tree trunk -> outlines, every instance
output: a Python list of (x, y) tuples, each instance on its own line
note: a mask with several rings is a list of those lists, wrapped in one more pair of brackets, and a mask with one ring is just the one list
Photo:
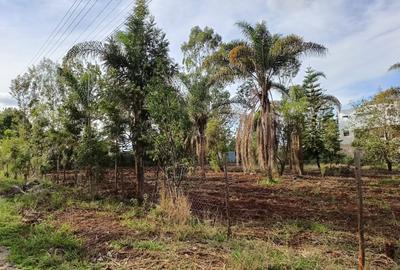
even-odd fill
[(316, 157), (317, 166), (321, 174), (322, 174), (320, 163), (320, 158), (318, 154)]
[(205, 126), (206, 125), (202, 124), (199, 127), (200, 145), (199, 166), (200, 164), (202, 180), (206, 180), (205, 164)]
[(291, 148), (292, 168), (292, 173), (298, 174), (299, 175), (303, 175), (303, 163), (304, 165), (303, 159), (303, 155), (301, 143), (301, 136), (299, 132), (294, 130), (291, 134)]
[(8, 179), (9, 175), (9, 166), (7, 162), (6, 165), (6, 171), (5, 175)]
[(66, 166), (67, 165), (63, 164), (63, 181), (65, 185), (66, 179)]
[(137, 148), (135, 152), (135, 170), (136, 174), (137, 190), (137, 198), (138, 202), (140, 205), (142, 204), (144, 199), (143, 195), (144, 191), (144, 178), (143, 159), (142, 147), (138, 142), (137, 147)]
[(232, 233), (231, 230), (231, 220), (230, 215), (229, 196), (229, 181), (228, 177), (227, 160), (227, 153), (225, 153), (224, 156), (224, 170), (225, 188), (225, 206), (227, 222), (227, 234), (228, 238), (230, 238)]
[(266, 153), (265, 164), (268, 179), (271, 180), (273, 179), (273, 172), (276, 171), (276, 136), (274, 119), (271, 104), (268, 95), (270, 86), (265, 88), (267, 89), (263, 89), (261, 99), (261, 117), (263, 133), (263, 139), (260, 146), (263, 148)]
[(56, 182), (58, 185), (59, 181), (59, 168), (60, 164), (59, 157), (57, 157), (56, 164)]
[[(265, 171), (266, 167), (266, 155), (265, 148), (261, 147), (258, 147), (258, 162), (259, 168), (261, 171)], [(264, 134), (262, 126), (262, 121), (261, 121), (257, 123), (257, 127), (256, 131), (257, 135), (257, 145), (259, 146), (264, 145), (264, 139), (265, 139), (263, 135)]]
[(390, 173), (392, 170), (392, 162), (390, 160), (386, 160), (387, 168)]
[(118, 146), (118, 142), (119, 141), (115, 140), (115, 158), (114, 163), (115, 161), (114, 168), (114, 177), (115, 189), (115, 193), (118, 194), (118, 153), (119, 155)]
[(77, 169), (75, 169), (75, 185), (77, 188), (78, 184), (78, 175), (79, 173)]
[(118, 166), (117, 157), (115, 157), (114, 172), (114, 176), (115, 190), (116, 195), (118, 192)]

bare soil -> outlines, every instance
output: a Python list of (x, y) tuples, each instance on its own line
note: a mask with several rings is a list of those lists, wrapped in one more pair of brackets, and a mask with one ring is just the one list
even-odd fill
[[(357, 250), (357, 239), (356, 235), (357, 217), (356, 182), (350, 173), (345, 176), (330, 176), (322, 177), (313, 172), (300, 178), (287, 174), (276, 184), (266, 185), (260, 184), (261, 174), (244, 174), (240, 172), (229, 172), (230, 188), (230, 208), (234, 234), (240, 237), (271, 240), (278, 245), (283, 244), (295, 249), (305, 249), (312, 247), (324, 246), (326, 256), (342, 258), (352, 261)], [(371, 269), (388, 269), (400, 262), (399, 252), (400, 236), (400, 176), (398, 172), (391, 173), (370, 170), (363, 173), (367, 249), (370, 253)], [(57, 214), (56, 223), (67, 223), (75, 230), (76, 234), (85, 240), (85, 244), (90, 253), (109, 257), (116, 267), (123, 267), (139, 269), (174, 269), (183, 265), (171, 263), (168, 253), (132, 250), (123, 250), (111, 255), (108, 243), (126, 237), (135, 237), (135, 232), (121, 224), (118, 214), (71, 208)], [(198, 177), (190, 177), (183, 186), (192, 202), (192, 212), (200, 216), (209, 215), (220, 218), (221, 223), (226, 221), (224, 200), (225, 190), (223, 173), (208, 173), (205, 182)], [(194, 241), (174, 252), (198, 264), (198, 269), (219, 269), (224, 268), (229, 251), (207, 246), (203, 243)], [(109, 180), (100, 182), (97, 192), (101, 196), (131, 197), (135, 190), (133, 169), (123, 169), (118, 184), (118, 190), (116, 192), (111, 170), (103, 178)], [(326, 225), (329, 230), (337, 233), (337, 237), (324, 237), (312, 230), (300, 230), (283, 240), (283, 236), (275, 234), (278, 229), (294, 223), (299, 223), (308, 226), (313, 223)], [(146, 189), (149, 200), (157, 200), (157, 184), (155, 170), (147, 170), (146, 175)], [(61, 182), (68, 185), (75, 185), (74, 172), (68, 172), (63, 180), (63, 173), (59, 177)]]

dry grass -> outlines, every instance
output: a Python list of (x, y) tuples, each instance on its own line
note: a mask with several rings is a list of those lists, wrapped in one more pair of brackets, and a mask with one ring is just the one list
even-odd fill
[(162, 187), (160, 191), (160, 195), (159, 210), (164, 218), (169, 222), (174, 224), (181, 225), (187, 224), (191, 217), (191, 204), (187, 196), (183, 194), (175, 188), (166, 189), (165, 187)]

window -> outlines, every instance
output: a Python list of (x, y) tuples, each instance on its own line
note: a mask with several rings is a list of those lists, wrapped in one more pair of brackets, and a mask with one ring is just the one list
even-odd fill
[(343, 136), (349, 136), (350, 134), (349, 130), (343, 130)]

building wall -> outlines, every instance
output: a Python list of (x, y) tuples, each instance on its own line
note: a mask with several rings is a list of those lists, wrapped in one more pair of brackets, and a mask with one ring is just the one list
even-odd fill
[(352, 127), (352, 123), (354, 122), (355, 118), (355, 114), (353, 109), (349, 109), (351, 110), (342, 110), (338, 115), (338, 120), (340, 135), (342, 153), (343, 153), (350, 156), (353, 155), (353, 148), (351, 145), (354, 139), (354, 131)]

